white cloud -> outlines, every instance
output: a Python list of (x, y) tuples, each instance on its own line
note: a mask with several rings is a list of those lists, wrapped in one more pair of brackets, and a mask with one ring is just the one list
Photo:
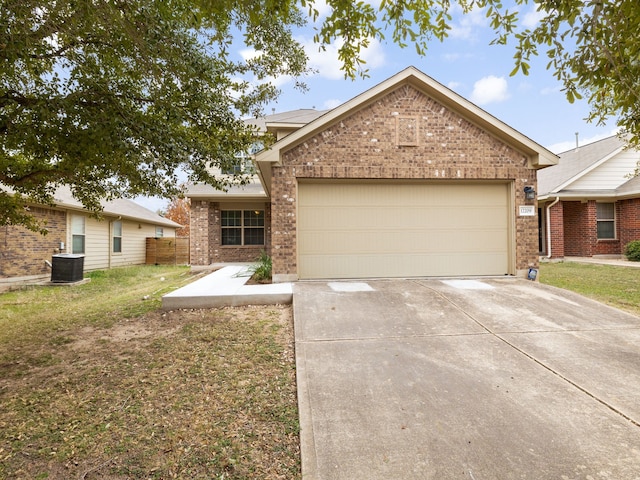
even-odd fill
[(328, 6), (325, 0), (316, 0), (313, 5), (313, 7), (318, 13), (318, 22), (322, 21), (326, 16), (328, 16), (331, 11), (332, 10), (330, 6)]
[(239, 54), (245, 62), (256, 58), (261, 56), (264, 53), (251, 48), (247, 48), (239, 51)]
[[(553, 144), (546, 147), (549, 150), (557, 154), (569, 151), (576, 148), (576, 141), (574, 137), (573, 139)], [(617, 134), (620, 130), (620, 128), (616, 128), (607, 133), (597, 134), (590, 137), (581, 138), (578, 134), (578, 142), (579, 146), (582, 146), (601, 140)]]
[(446, 53), (440, 56), (446, 61), (452, 63), (457, 61), (460, 60), (470, 59), (475, 57), (473, 54), (469, 53), (461, 53), (457, 52), (453, 53)]
[(546, 87), (540, 90), (540, 94), (543, 95), (550, 95), (558, 93), (562, 92), (561, 91), (562, 86), (557, 86), (553, 87)]
[(460, 82), (452, 81), (447, 84), (447, 86), (448, 88), (455, 91), (464, 85)]
[(473, 91), (470, 97), (471, 101), (479, 105), (485, 105), (491, 103), (501, 102), (507, 100), (510, 96), (508, 90), (508, 83), (504, 77), (498, 77), (491, 75), (478, 80), (474, 84)]
[(530, 92), (534, 87), (535, 86), (531, 83), (526, 81), (523, 81), (519, 83), (518, 88), (518, 92), (523, 93)]
[(323, 102), (323, 109), (331, 109), (335, 108), (339, 106), (344, 102), (338, 99), (328, 99)]
[[(334, 44), (326, 46), (324, 50), (320, 50), (318, 44), (314, 43), (312, 39), (299, 38), (298, 41), (302, 44), (309, 59), (308, 66), (316, 70), (319, 76), (333, 80), (344, 79), (344, 72), (341, 68), (341, 63), (338, 57), (338, 50), (342, 44), (341, 40)], [(383, 48), (379, 41), (372, 39), (368, 47), (360, 52), (360, 56), (365, 61), (364, 68), (372, 70), (384, 66), (386, 60)]]
[(522, 19), (522, 26), (529, 29), (534, 29), (537, 25), (540, 20), (545, 16), (545, 13), (534, 9), (530, 12), (526, 13)]
[[(470, 12), (465, 14), (460, 11), (454, 14), (454, 18), (459, 16), (460, 20), (457, 23), (453, 23), (451, 30), (449, 32), (449, 36), (453, 38), (466, 40), (475, 39), (478, 29), (487, 25), (487, 20), (484, 9), (475, 9)], [(452, 8), (452, 13), (454, 13), (454, 8)]]

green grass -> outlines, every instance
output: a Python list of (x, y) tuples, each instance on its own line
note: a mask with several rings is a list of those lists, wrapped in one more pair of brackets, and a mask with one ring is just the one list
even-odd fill
[(290, 306), (248, 307), (163, 312), (158, 309), (161, 295), (187, 282), (190, 277), (186, 268), (138, 267), (91, 273), (92, 282), (76, 287), (41, 287), (0, 294), (0, 478), (28, 479), (109, 478), (148, 479), (158, 478), (229, 479), (300, 478), (299, 433), (294, 361), (292, 312)]
[(630, 312), (636, 315), (640, 315), (640, 269), (636, 268), (593, 264), (582, 264), (575, 262), (561, 262), (557, 263), (541, 263), (539, 279), (541, 283), (567, 289), (607, 304)]

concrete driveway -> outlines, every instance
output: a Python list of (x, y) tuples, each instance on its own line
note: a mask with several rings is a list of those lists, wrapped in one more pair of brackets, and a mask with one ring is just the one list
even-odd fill
[(640, 479), (640, 319), (571, 293), (524, 280), (507, 278), (472, 280), (381, 280), (361, 282), (299, 282), (294, 285), (294, 310), (301, 427), (303, 479), (439, 479), (495, 480), (500, 479)]

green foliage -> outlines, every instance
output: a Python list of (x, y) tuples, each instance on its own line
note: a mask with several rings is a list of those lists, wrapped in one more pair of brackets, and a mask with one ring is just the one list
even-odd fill
[(640, 261), (640, 240), (636, 240), (628, 243), (625, 247), (624, 253), (628, 260), (633, 261)]
[[(484, 11), (490, 26), (496, 32), (492, 44), (506, 45), (511, 41), (515, 42), (513, 75), (519, 73), (528, 74), (532, 56), (545, 55), (549, 60), (547, 67), (562, 84), (567, 100), (571, 103), (585, 96), (592, 107), (588, 120), (601, 124), (614, 117), (622, 129), (630, 134), (629, 141), (632, 145), (640, 145), (640, 43), (636, 33), (640, 20), (640, 9), (636, 0), (513, 0), (507, 3), (500, 0), (405, 0), (395, 1), (381, 0), (378, 10), (367, 2), (353, 2), (349, 0), (325, 0), (332, 10), (317, 32), (316, 41), (325, 46), (340, 39), (345, 41), (339, 50), (346, 76), (353, 78), (357, 72), (367, 75), (359, 55), (372, 39), (385, 41), (385, 33), (390, 31), (392, 40), (402, 46), (413, 43), (418, 53), (425, 54), (430, 40), (445, 40), (451, 27), (451, 12), (457, 8), (466, 14), (478, 9)], [(533, 6), (541, 16), (534, 28), (526, 28), (520, 23), (524, 14), (530, 11)], [(309, 16), (318, 17), (312, 0), (301, 0), (301, 5), (308, 8)]]
[[(279, 94), (269, 79), (291, 74), (297, 80), (307, 72), (305, 53), (292, 30), (320, 17), (317, 0), (263, 0), (238, 2), (234, 0), (89, 0), (46, 2), (31, 0), (0, 0), (0, 182), (10, 193), (0, 191), (0, 224), (23, 224), (35, 230), (44, 227), (33, 222), (23, 208), (31, 202), (51, 204), (56, 187), (65, 183), (86, 207), (99, 212), (101, 199), (142, 194), (174, 197), (178, 192), (176, 171), (187, 171), (190, 180), (225, 189), (229, 182), (211, 175), (209, 165), (222, 166), (239, 151), (248, 149), (257, 133), (238, 119), (259, 114), (262, 106)], [(514, 73), (528, 73), (532, 56), (547, 55), (549, 68), (562, 84), (569, 103), (585, 96), (592, 106), (589, 120), (601, 123), (613, 117), (628, 135), (630, 144), (640, 145), (640, 41), (636, 33), (640, 12), (635, 0), (514, 0), (504, 5), (501, 0), (381, 0), (378, 5), (361, 0), (325, 0), (329, 12), (316, 27), (315, 39), (320, 49), (336, 43), (346, 78), (368, 75), (361, 53), (374, 40), (385, 42), (387, 35), (400, 46), (412, 45), (422, 55), (432, 40), (445, 40), (451, 27), (454, 8), (466, 14), (481, 8), (495, 33), (493, 43), (504, 45), (515, 40)], [(534, 28), (523, 28), (521, 15), (535, 6), (541, 17)], [(241, 45), (258, 53), (247, 60), (236, 60), (233, 54)]]
[(254, 266), (254, 272), (253, 277), (256, 281), (261, 282), (267, 282), (271, 281), (272, 271), (272, 260), (270, 256), (263, 250), (261, 252), (256, 264)]
[(540, 265), (540, 282), (557, 287), (567, 289), (605, 303), (618, 308), (626, 310), (636, 315), (640, 315), (640, 285), (638, 281), (638, 272), (636, 268), (619, 266), (591, 264), (583, 264), (575, 262), (559, 262), (557, 263), (544, 263)]
[[(24, 207), (30, 203), (52, 204), (56, 187), (69, 184), (75, 197), (91, 210), (99, 213), (101, 199), (142, 194), (170, 197), (178, 193), (177, 172), (181, 169), (189, 173), (191, 181), (203, 181), (223, 190), (229, 182), (212, 176), (208, 167), (245, 149), (254, 141), (255, 132), (238, 118), (259, 113), (263, 104), (275, 98), (277, 91), (267, 78), (304, 74), (306, 58), (301, 46), (292, 40), (291, 28), (301, 24), (302, 19), (292, 2), (237, 2), (229, 0), (130, 0), (123, 2), (108, 0), (41, 2), (34, 0), (0, 0), (0, 187), (0, 225), (22, 224), (34, 230), (42, 227), (29, 220)], [(263, 54), (247, 60), (234, 60), (232, 45), (240, 32), (244, 45)]]

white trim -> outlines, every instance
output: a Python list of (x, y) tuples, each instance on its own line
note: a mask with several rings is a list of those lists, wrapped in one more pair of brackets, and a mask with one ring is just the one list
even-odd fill
[(300, 143), (314, 135), (328, 124), (337, 122), (351, 114), (357, 109), (384, 96), (391, 90), (403, 84), (411, 85), (453, 110), (468, 121), (512, 146), (528, 157), (530, 168), (541, 168), (558, 164), (558, 156), (443, 85), (414, 67), (409, 67), (392, 77), (341, 105), (295, 131), (255, 156), (259, 174), (266, 192), (270, 191), (271, 175), (271, 166), (280, 162), (280, 152)]
[(566, 181), (562, 184), (556, 187), (555, 191), (548, 193), (551, 195), (561, 192), (565, 188), (603, 164), (604, 163), (620, 153), (624, 150), (624, 147), (620, 147), (601, 159), (595, 162), (591, 165), (585, 169), (581, 171)]

